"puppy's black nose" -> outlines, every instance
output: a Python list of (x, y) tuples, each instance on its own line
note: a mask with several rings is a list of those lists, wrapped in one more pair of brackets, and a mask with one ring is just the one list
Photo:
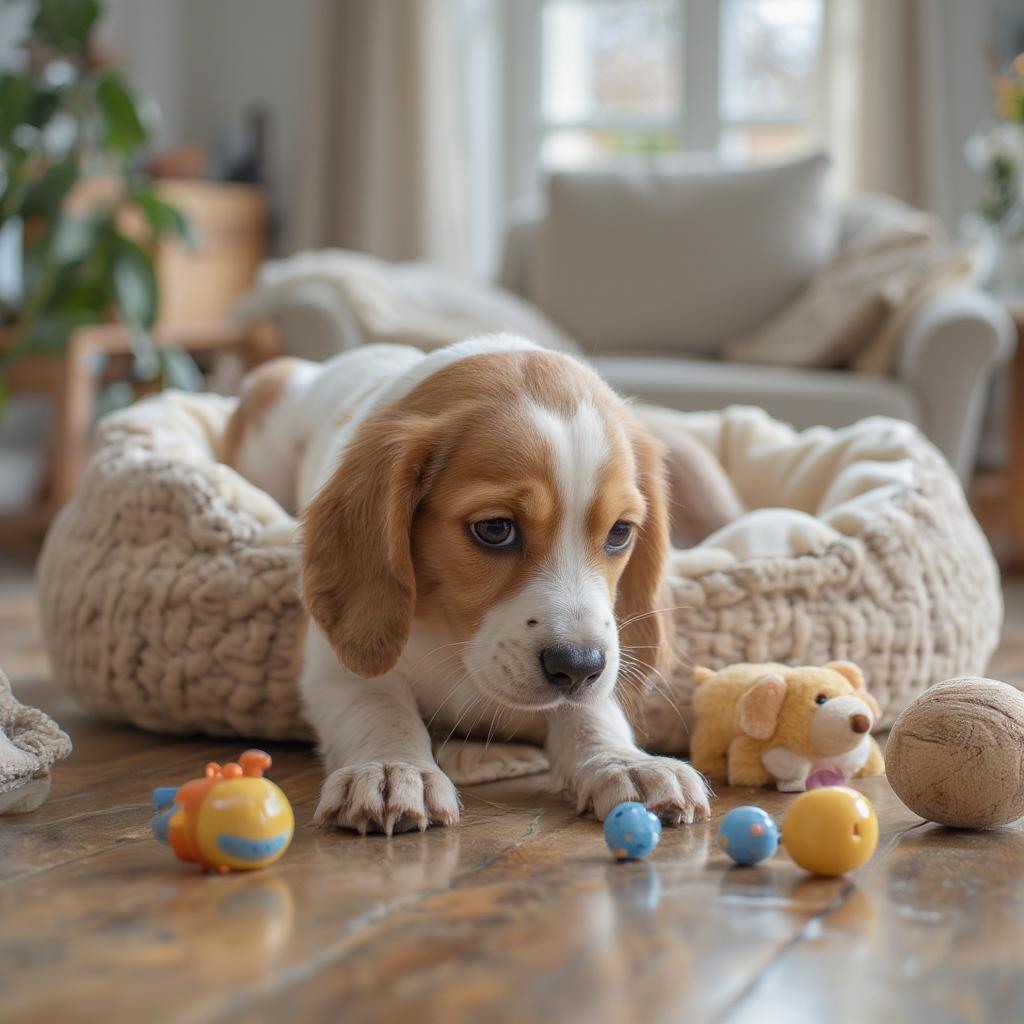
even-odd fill
[(586, 647), (574, 644), (561, 644), (548, 647), (541, 651), (540, 658), (542, 669), (549, 683), (568, 694), (572, 694), (596, 681), (604, 670), (606, 662), (604, 649), (597, 647)]

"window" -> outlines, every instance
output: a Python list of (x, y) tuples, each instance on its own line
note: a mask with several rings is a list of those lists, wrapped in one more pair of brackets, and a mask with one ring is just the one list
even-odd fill
[(723, 153), (753, 160), (783, 156), (810, 144), (811, 100), (820, 47), (822, 13), (820, 0), (724, 0), (721, 6), (720, 75), (719, 113), (721, 126), (718, 146)]
[(546, 166), (587, 163), (603, 157), (627, 153), (651, 153), (678, 148), (682, 89), (679, 41), (681, 28), (677, 0), (546, 0), (541, 6), (541, 60), (540, 115), (542, 136), (540, 162)]
[(621, 157), (680, 151), (716, 151), (725, 156), (752, 161), (780, 158), (811, 144), (811, 106), (822, 33), (823, 0), (515, 0), (517, 25), (512, 25), (510, 59), (511, 119), (518, 186), (527, 192), (538, 170), (590, 165)]

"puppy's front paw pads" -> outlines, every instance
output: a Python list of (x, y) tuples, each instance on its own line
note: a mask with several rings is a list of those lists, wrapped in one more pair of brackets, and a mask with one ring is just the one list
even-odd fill
[(634, 759), (596, 759), (583, 767), (576, 781), (578, 811), (583, 814), (591, 810), (599, 820), (604, 820), (615, 806), (626, 801), (641, 802), (668, 824), (692, 823), (696, 817), (710, 819), (709, 792), (705, 779), (688, 763), (672, 758), (641, 755)]
[(461, 810), (457, 791), (446, 775), (436, 768), (398, 762), (372, 763), (336, 769), (324, 782), (314, 820), (320, 827), (351, 829), (364, 835), (368, 832), (382, 832), (389, 836), (397, 831), (424, 830), (430, 825), (453, 825), (459, 822)]

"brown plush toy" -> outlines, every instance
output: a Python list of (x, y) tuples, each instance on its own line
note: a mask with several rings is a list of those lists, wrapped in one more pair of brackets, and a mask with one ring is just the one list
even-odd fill
[(776, 663), (730, 665), (717, 672), (701, 667), (694, 668), (694, 705), (696, 721), (691, 744), (691, 763), (708, 777), (722, 779), (735, 786), (763, 786), (774, 781), (780, 791), (803, 792), (812, 772), (831, 783), (885, 771), (881, 750), (870, 733), (880, 714), (875, 700), (866, 692), (862, 671), (852, 662), (836, 661), (821, 667), (789, 667)]

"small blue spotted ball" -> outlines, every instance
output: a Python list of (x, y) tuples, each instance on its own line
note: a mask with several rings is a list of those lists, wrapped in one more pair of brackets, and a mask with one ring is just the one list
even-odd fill
[(659, 818), (639, 802), (624, 802), (616, 806), (607, 817), (604, 824), (604, 833), (607, 844), (615, 856), (620, 860), (632, 860), (644, 858), (655, 849), (660, 840), (662, 827)]
[(780, 834), (777, 823), (768, 813), (756, 806), (742, 806), (732, 810), (723, 818), (718, 835), (719, 846), (736, 864), (753, 865), (772, 856), (778, 849)]

